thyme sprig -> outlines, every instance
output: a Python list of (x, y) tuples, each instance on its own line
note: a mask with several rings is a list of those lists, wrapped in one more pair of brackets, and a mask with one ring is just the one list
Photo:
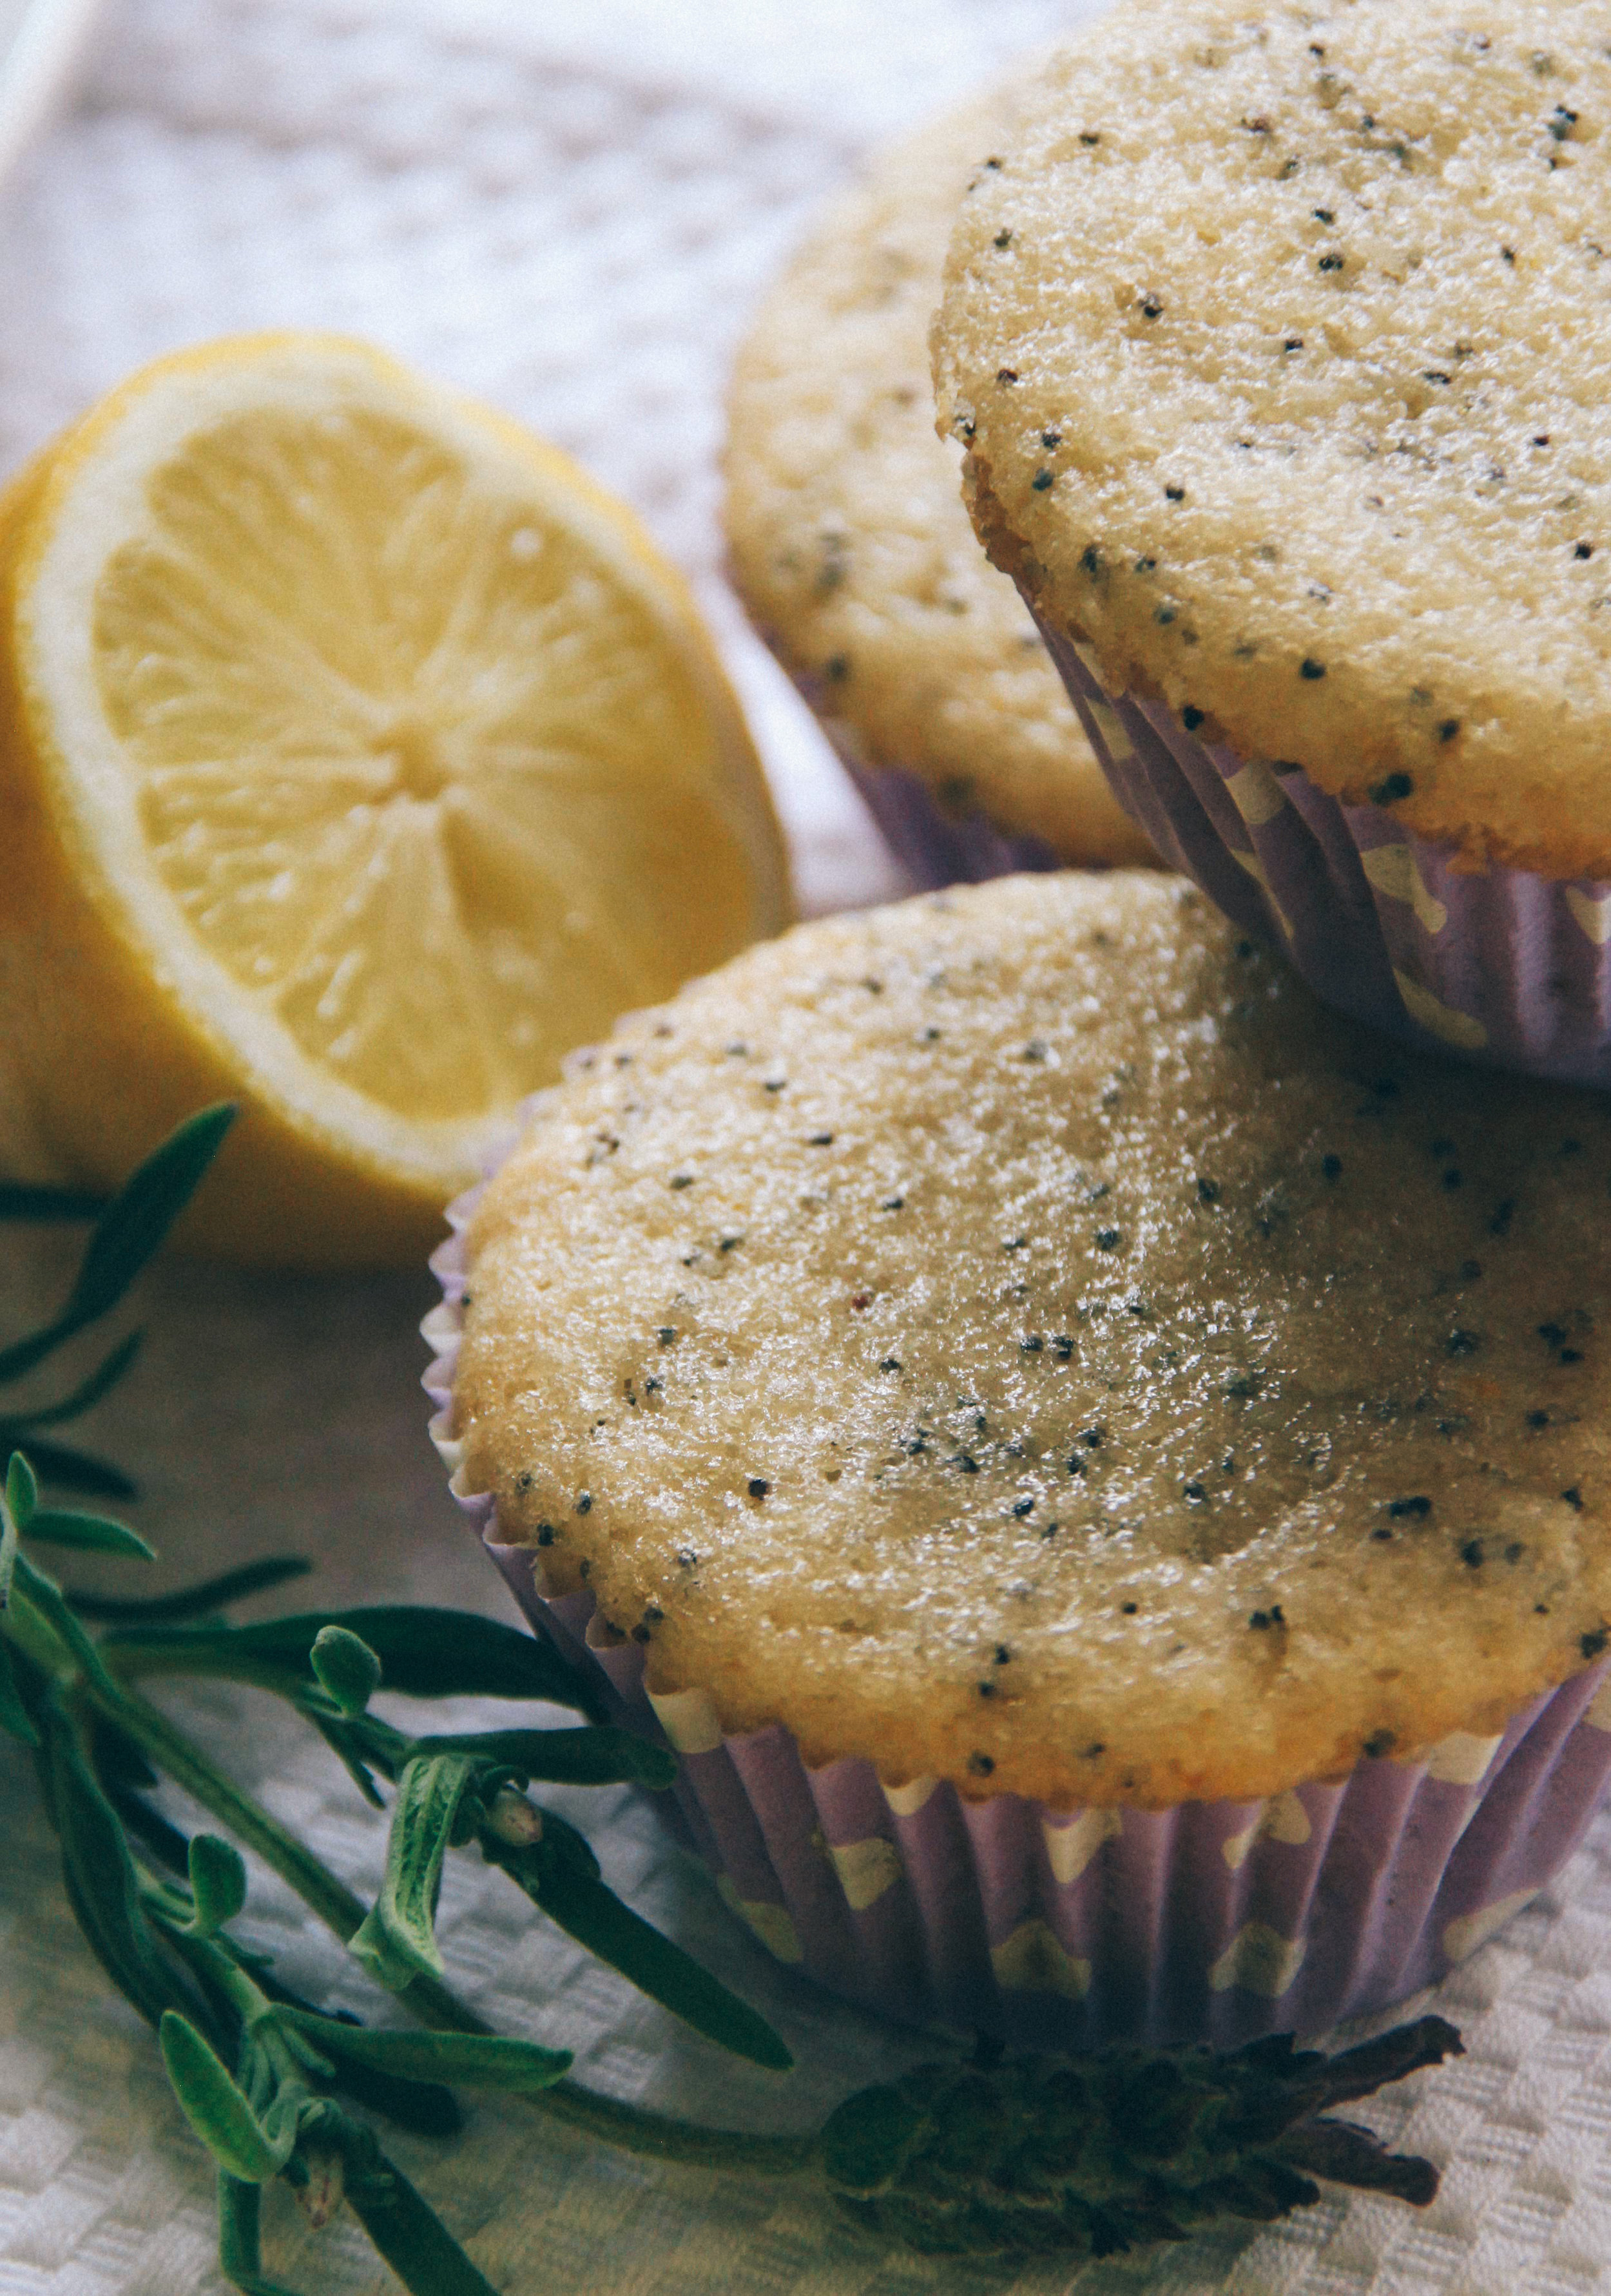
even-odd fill
[[(366, 2114), (439, 2136), (461, 2125), (448, 2083), (504, 2092), (639, 2156), (773, 2176), (810, 2174), (864, 2229), (921, 2251), (979, 2254), (1054, 2250), (1073, 2259), (1175, 2238), (1219, 2216), (1265, 2221), (1318, 2197), (1317, 2176), (1426, 2203), (1437, 2176), (1324, 2112), (1460, 2049), (1454, 2029), (1433, 2017), (1330, 2060), (1277, 2039), (1220, 2058), (1201, 2050), (937, 2063), (848, 2098), (818, 2131), (771, 2136), (699, 2126), (596, 2095), (571, 2079), (569, 2052), (492, 2032), (450, 1989), (434, 1923), (448, 1854), (473, 1848), (587, 1948), (716, 2045), (779, 2071), (792, 2060), (766, 2021), (609, 1890), (585, 1836), (530, 1796), (532, 1784), (669, 1786), (675, 1758), (606, 1721), (589, 1686), (546, 1644), (476, 1615), (410, 1605), (306, 1611), (242, 1626), (228, 1612), (308, 1566), (275, 1557), (143, 1603), (65, 1589), (34, 1557), (40, 1546), (149, 1558), (149, 1545), (114, 1518), (45, 1503), (41, 1482), (99, 1496), (133, 1488), (107, 1463), (38, 1440), (36, 1431), (86, 1411), (135, 1361), (133, 1332), (60, 1402), (0, 1422), (12, 1452), (0, 1496), (0, 1731), (33, 1753), (74, 1916), (110, 1979), (153, 2028), (180, 2109), (217, 2165), (220, 2268), (246, 2296), (289, 2296), (263, 2273), (261, 2190), (284, 2181), (316, 2227), (345, 2202), (413, 2296), (490, 2296), (489, 2285), (384, 2150)], [(367, 1801), (390, 1810), (385, 1878), (368, 1906), (144, 1694), (143, 1683), (180, 1678), (225, 1680), (277, 1697), (324, 1740)], [(109, 1203), (61, 1192), (0, 1187), (0, 1218), (94, 1219), (78, 1276), (58, 1316), (0, 1354), (0, 1383), (21, 1377), (118, 1305), (188, 1200), (226, 1133), (232, 1111), (218, 1108), (183, 1127)], [(301, 1998), (234, 1930), (249, 1899), (243, 1848), (263, 1858), (416, 2024), (377, 2029)], [(426, 1700), (466, 1693), (567, 1706), (579, 1726), (411, 1735), (371, 1710), (380, 1689)], [(224, 1831), (185, 1836), (150, 1797), (164, 1779), (182, 1788)]]

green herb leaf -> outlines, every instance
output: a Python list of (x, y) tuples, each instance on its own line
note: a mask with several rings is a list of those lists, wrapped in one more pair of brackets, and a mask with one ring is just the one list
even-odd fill
[(234, 1108), (224, 1105), (202, 1111), (179, 1127), (136, 1171), (96, 1219), (66, 1305), (54, 1321), (0, 1352), (0, 1382), (23, 1377), (70, 1339), (110, 1311), (121, 1300), (136, 1275), (159, 1248), (202, 1177), (234, 1116)]
[[(414, 2133), (440, 2137), (456, 2134), (463, 2126), (463, 2118), (450, 2091), (435, 2080), (418, 2079), (346, 2055), (338, 2059), (333, 2049), (324, 2052), (335, 2065), (337, 2084), (359, 2102)], [(255, 1982), (275, 2005), (314, 2019), (320, 2032), (325, 2024), (335, 2024), (343, 2035), (368, 2030), (349, 2012), (325, 2013), (280, 1981), (267, 1965), (255, 1971)], [(309, 2036), (317, 2046), (316, 2033)]]
[(309, 1652), (309, 1665), (321, 1687), (346, 1718), (361, 1716), (382, 1678), (382, 1662), (373, 1648), (348, 1628), (328, 1623), (316, 1635)]
[(464, 2126), (464, 2117), (451, 2091), (441, 2084), (399, 2076), (388, 2069), (361, 2063), (349, 2055), (337, 2063), (337, 2086), (371, 2111), (379, 2113), (410, 2133), (439, 2138), (457, 2135)]
[(136, 2009), (154, 2025), (168, 2009), (189, 2006), (178, 1973), (160, 1951), (141, 1906), (136, 1879), (120, 1823), (83, 1758), (66, 1721), (58, 1715), (50, 1722), (46, 1751), (52, 1819), (61, 1839), (64, 1882), (76, 1920), (108, 1975)]
[(788, 2070), (793, 2061), (785, 2045), (768, 2022), (682, 1950), (621, 1902), (599, 1879), (597, 1863), (584, 1839), (570, 1825), (545, 1809), (541, 1841), (524, 1848), (512, 1849), (484, 1830), (481, 1837), (484, 1857), (507, 1872), (550, 1918), (643, 1992), (722, 2047), (771, 2070)]
[(77, 1389), (53, 1406), (20, 1414), (12, 1423), (29, 1434), (40, 1428), (66, 1423), (87, 1412), (125, 1375), (139, 1353), (144, 1341), (144, 1333), (136, 1330), (113, 1348)]
[(169, 2009), (160, 2017), (159, 2038), (165, 2065), (181, 2107), (192, 2128), (226, 2174), (242, 2181), (261, 2185), (278, 2174), (289, 2159), (295, 2139), (295, 2117), (282, 2113), (273, 2128), (257, 2112), (210, 2046), (183, 2014)]
[(117, 1467), (89, 1454), (33, 1435), (26, 1423), (0, 1418), (0, 1450), (26, 1441), (32, 1465), (43, 1480), (87, 1496), (126, 1501), (138, 1496), (137, 1485)]
[(9, 1459), (5, 1480), (5, 1505), (20, 1534), (29, 1529), (38, 1502), (38, 1484), (33, 1470), (24, 1454), (14, 1450)]
[(27, 1536), (38, 1542), (84, 1551), (96, 1551), (129, 1558), (155, 1560), (155, 1550), (132, 1529), (109, 1518), (73, 1510), (38, 1508), (27, 1528)]
[(143, 1791), (158, 1785), (160, 1776), (136, 1740), (104, 1716), (97, 1715), (91, 1718), (88, 1754), (95, 1774), (103, 1787), (118, 1786)]
[(188, 1880), (195, 1911), (191, 1931), (198, 1937), (210, 1937), (241, 1914), (248, 1893), (245, 1863), (236, 1847), (218, 1836), (203, 1833), (192, 1836), (188, 1847)]
[(133, 1627), (171, 1623), (216, 1613), (249, 1596), (309, 1573), (314, 1566), (303, 1556), (267, 1557), (162, 1596), (127, 1599), (68, 1590), (68, 1599), (81, 1618), (98, 1622)]
[(0, 1382), (21, 1379), (44, 1361), (81, 1327), (61, 1318), (0, 1350)]
[(145, 1626), (114, 1629), (106, 1643), (162, 1663), (140, 1669), (259, 1680), (278, 1673), (312, 1684), (310, 1656), (313, 1641), (326, 1626), (341, 1627), (360, 1637), (379, 1657), (389, 1690), (424, 1698), (465, 1693), (561, 1703), (593, 1715), (601, 1712), (596, 1694), (578, 1678), (552, 1648), (533, 1636), (473, 1613), (422, 1606), (399, 1605), (287, 1615), (242, 1628)]
[(107, 1787), (108, 1800), (128, 1834), (159, 1866), (181, 1877), (188, 1876), (188, 1837), (130, 1789), (110, 1782)]
[(232, 1104), (222, 1103), (201, 1111), (182, 1124), (140, 1165), (98, 1218), (61, 1322), (76, 1330), (97, 1319), (115, 1306), (158, 1249), (189, 1201), (220, 1147), (237, 1111)]
[(324, 1625), (341, 1626), (361, 1637), (379, 1657), (388, 1689), (403, 1694), (428, 1698), (466, 1693), (521, 1700), (541, 1700), (593, 1711), (597, 1695), (575, 1675), (552, 1647), (529, 1633), (473, 1613), (423, 1606), (374, 1606), (269, 1622), (263, 1628), (239, 1630), (278, 1644), (306, 1639), (307, 1648)]
[(380, 2253), (412, 2296), (497, 2296), (490, 2284), (475, 2267), (412, 2185), (372, 2143), (361, 2150), (349, 2141), (346, 2152), (346, 2199)]
[(656, 1790), (670, 1786), (678, 1768), (674, 1751), (628, 1731), (601, 1724), (577, 1729), (518, 1730), (423, 1738), (413, 1742), (411, 1751), (421, 1754), (440, 1751), (475, 1755), (518, 1773), (527, 1780), (589, 1785), (630, 1782)]
[(444, 1965), (433, 1932), (443, 1859), (454, 1833), (460, 1805), (475, 1775), (475, 1764), (458, 1756), (437, 1755), (408, 1760), (399, 1777), (391, 1819), (385, 1875), (374, 1906), (349, 1943), (349, 1949), (388, 1991), (403, 1992), (416, 1975), (440, 1976)]
[(412, 2081), (456, 2082), (470, 2087), (529, 2095), (550, 2087), (571, 2069), (573, 2058), (569, 2051), (555, 2051), (527, 2041), (501, 2036), (374, 2029), (344, 2024), (323, 2015), (282, 2011), (283, 2020), (333, 2059), (396, 2074)]

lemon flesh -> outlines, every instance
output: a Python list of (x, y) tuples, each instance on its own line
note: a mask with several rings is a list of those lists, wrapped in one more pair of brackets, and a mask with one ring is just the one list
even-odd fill
[[(0, 772), (38, 819), (45, 907), (29, 944), (29, 997), (56, 1043), (16, 1022), (6, 1029), (56, 1165), (92, 1182), (114, 1179), (201, 1079), (243, 1100), (246, 1119), (212, 1189), (226, 1210), (198, 1224), (215, 1250), (310, 1261), (401, 1257), (416, 1249), (523, 1095), (556, 1076), (563, 1054), (786, 920), (782, 846), (746, 734), (681, 586), (627, 513), (538, 441), (354, 344), (293, 336), (215, 346), (136, 376), (26, 477), (1, 537), (14, 683)], [(64, 1031), (95, 1046), (101, 1090), (128, 1119), (118, 1144), (58, 1078)]]

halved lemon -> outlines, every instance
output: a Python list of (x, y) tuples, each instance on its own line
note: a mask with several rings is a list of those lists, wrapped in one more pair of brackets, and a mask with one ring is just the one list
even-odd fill
[(21, 474), (0, 506), (0, 1049), (56, 1177), (110, 1186), (184, 1113), (227, 1095), (243, 1114), (189, 1218), (192, 1244), (241, 1260), (325, 1266), (385, 1263), (417, 1254), (523, 1095), (555, 1077), (563, 1054), (787, 922), (789, 901), (783, 842), (743, 720), (684, 586), (632, 517), (554, 448), (358, 342), (289, 333), (227, 340), (168, 358), (133, 377)]

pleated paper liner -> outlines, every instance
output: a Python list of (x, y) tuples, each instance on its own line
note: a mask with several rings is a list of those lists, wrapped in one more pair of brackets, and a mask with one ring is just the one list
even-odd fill
[(867, 2009), (914, 2023), (938, 2020), (1021, 2041), (1081, 2048), (1122, 2041), (1229, 2046), (1273, 2030), (1311, 2035), (1407, 1997), (1467, 1957), (1558, 1873), (1581, 1839), (1611, 1775), (1611, 1658), (1532, 1702), (1494, 1738), (1457, 1734), (1414, 1760), (1367, 1759), (1344, 1780), (1303, 1784), (1267, 1801), (1191, 1803), (1160, 1812), (1127, 1808), (1060, 1809), (1007, 1793), (974, 1800), (933, 1778), (885, 1786), (871, 1761), (851, 1758), (810, 1769), (782, 1726), (729, 1736), (700, 1688), (656, 1698), (645, 1690), (645, 1649), (608, 1626), (588, 1593), (549, 1600), (536, 1551), (500, 1541), (493, 1499), (466, 1488), (452, 1426), (451, 1386), (462, 1325), (464, 1234), (478, 1190), (451, 1208), (452, 1236), (432, 1260), (445, 1296), (423, 1329), (437, 1355), (423, 1382), (438, 1408), (431, 1428), (457, 1498), (535, 1629), (595, 1680), (617, 1720), (677, 1749), (680, 1773), (672, 1794), (654, 1798), (678, 1839), (705, 1861), (723, 1894), (777, 1959)]
[[(956, 883), (973, 883), (1017, 873), (1054, 871), (1064, 865), (1048, 842), (1038, 836), (999, 830), (982, 810), (953, 811), (944, 807), (928, 782), (906, 768), (866, 765), (848, 742), (834, 738), (835, 750), (887, 843), (919, 890), (937, 890)], [(833, 726), (824, 726), (833, 740)]]
[(1092, 654), (1043, 622), (1042, 634), (1115, 793), (1171, 864), (1192, 877), (1233, 922), (1279, 945), (1322, 1000), (1416, 1046), (1582, 1086), (1611, 1086), (1611, 882), (1561, 882), (1498, 865), (1477, 871), (1456, 866), (1450, 849), (1411, 835), (1382, 807), (1345, 805), (1321, 791), (1300, 768), (1248, 761), (1226, 746), (1201, 742), (1165, 704), (1105, 692)]
[[(800, 674), (793, 679), (874, 819), (885, 841), (918, 890), (938, 890), (957, 883), (979, 882), (1016, 873), (1054, 871), (1064, 866), (1049, 841), (1029, 832), (1011, 832), (996, 824), (977, 801), (948, 803), (929, 778), (906, 767), (874, 764), (868, 758), (857, 727), (834, 711), (832, 684), (820, 676)], [(768, 637), (775, 653), (786, 663), (787, 651)]]

